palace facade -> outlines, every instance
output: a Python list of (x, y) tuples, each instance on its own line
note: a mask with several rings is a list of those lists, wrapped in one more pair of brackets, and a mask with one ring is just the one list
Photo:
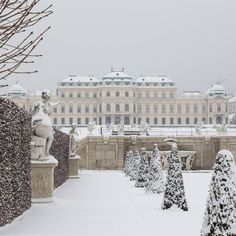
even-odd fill
[[(219, 84), (216, 84), (203, 93), (199, 91), (186, 91), (178, 93), (175, 83), (170, 79), (165, 76), (149, 77), (145, 76), (135, 79), (123, 71), (112, 71), (100, 79), (90, 76), (83, 77), (77, 76), (71, 76), (58, 83), (55, 96), (52, 96), (52, 100), (59, 101), (61, 104), (54, 108), (52, 117), (54, 125), (63, 126), (67, 126), (73, 123), (80, 125), (86, 125), (93, 122), (99, 125), (124, 123), (126, 125), (142, 124), (140, 122), (146, 122), (150, 125), (171, 126), (192, 126), (198, 124), (208, 124), (212, 125), (220, 123), (229, 124), (229, 115), (228, 110), (229, 98), (223, 86)], [(34, 103), (40, 99), (40, 93), (28, 93), (21, 85), (13, 85), (6, 96), (30, 112)]]

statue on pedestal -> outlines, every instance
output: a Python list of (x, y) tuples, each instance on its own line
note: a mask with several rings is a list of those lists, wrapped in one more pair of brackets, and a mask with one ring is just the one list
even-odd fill
[(69, 139), (70, 137), (69, 146), (69, 157), (74, 157), (76, 156), (76, 152), (78, 144), (78, 132), (76, 130), (76, 126), (75, 124), (71, 124), (72, 126), (72, 128), (69, 133)]
[(49, 152), (51, 145), (53, 141), (53, 135), (54, 133), (52, 123), (50, 117), (50, 116), (52, 112), (52, 107), (58, 104), (59, 103), (51, 103), (50, 100), (50, 95), (49, 91), (46, 90), (42, 92), (42, 100), (38, 102), (34, 105), (34, 108), (32, 114), (32, 132), (31, 153), (31, 159), (34, 160), (41, 160), (41, 161), (50, 159), (49, 158)]

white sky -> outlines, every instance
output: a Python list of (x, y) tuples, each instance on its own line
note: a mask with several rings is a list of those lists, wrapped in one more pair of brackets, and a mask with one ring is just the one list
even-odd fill
[[(236, 92), (236, 0), (230, 0), (109, 0), (56, 0), (53, 4), (54, 14), (44, 21), (45, 26), (52, 25), (51, 29), (38, 49), (43, 55), (32, 68), (40, 70), (37, 74), (28, 76), (13, 76), (7, 80), (10, 85), (18, 81), (29, 90), (38, 90), (46, 88), (55, 90), (56, 84), (70, 74), (81, 75), (93, 75), (99, 78), (109, 72), (111, 67), (118, 69), (124, 67), (126, 72), (135, 77), (142, 75), (166, 75), (175, 81), (179, 90), (186, 90), (191, 89), (204, 91), (212, 84), (218, 80), (229, 79), (222, 84), (231, 92)], [(43, 0), (42, 4), (46, 5), (48, 1)]]

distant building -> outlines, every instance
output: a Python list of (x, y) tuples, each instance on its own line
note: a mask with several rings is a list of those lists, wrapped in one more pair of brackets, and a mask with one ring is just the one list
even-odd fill
[(236, 123), (236, 97), (233, 97), (229, 99), (229, 115), (230, 123), (235, 125)]
[[(113, 123), (118, 124), (122, 122), (126, 125), (141, 124), (141, 122), (146, 122), (151, 125), (172, 126), (186, 126), (198, 124), (208, 124), (229, 123), (228, 105), (229, 99), (225, 90), (222, 85), (216, 84), (209, 89), (204, 93), (197, 91), (186, 91), (177, 95), (177, 89), (174, 82), (165, 76), (149, 77), (144, 76), (136, 79), (134, 79), (123, 71), (112, 71), (101, 79), (90, 76), (83, 77), (77, 76), (71, 76), (58, 83), (56, 95), (53, 99), (60, 101), (60, 105), (54, 108), (53, 121), (55, 125), (60, 125), (65, 126), (74, 123), (81, 125), (86, 125), (92, 122), (101, 125)], [(22, 87), (22, 94), (20, 95), (13, 92), (14, 86), (9, 91), (8, 97), (19, 104), (22, 107), (30, 111), (34, 101), (40, 98), (39, 94), (28, 94)]]

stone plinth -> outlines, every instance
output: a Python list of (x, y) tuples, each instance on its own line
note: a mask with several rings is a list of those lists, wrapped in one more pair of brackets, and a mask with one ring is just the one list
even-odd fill
[(74, 156), (70, 156), (69, 159), (69, 178), (79, 178), (79, 164), (80, 156), (76, 155)]
[(32, 197), (32, 202), (44, 202), (51, 201), (53, 200), (54, 184), (54, 168), (58, 165), (58, 161), (52, 156), (50, 156), (48, 160), (44, 161), (31, 160), (31, 177)]

